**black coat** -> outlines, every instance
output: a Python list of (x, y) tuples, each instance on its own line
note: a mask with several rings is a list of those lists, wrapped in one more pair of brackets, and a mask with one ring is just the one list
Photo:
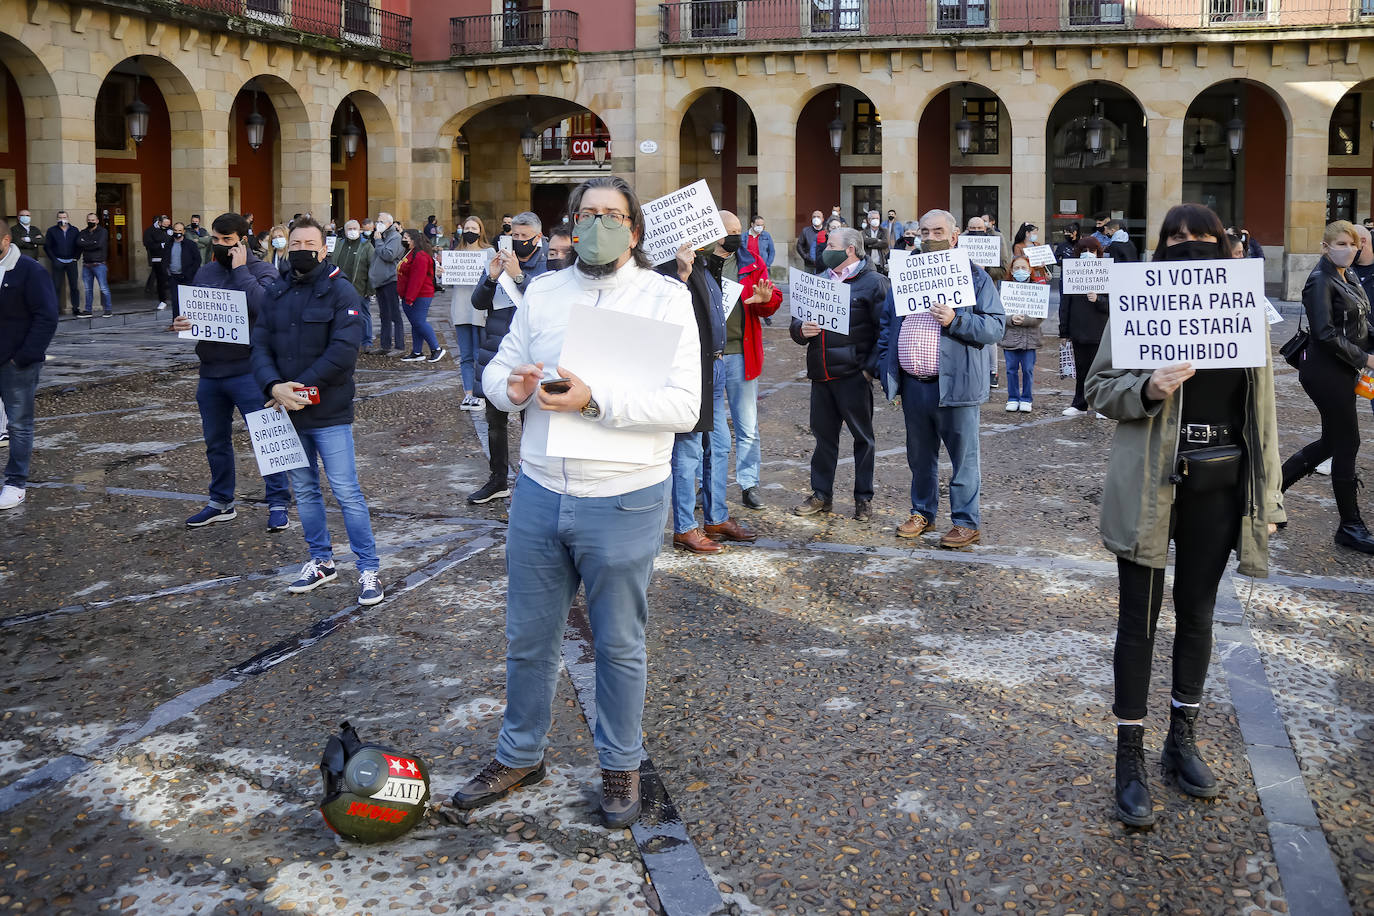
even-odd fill
[[(1343, 280), (1330, 260), (1323, 255), (1309, 276), (1302, 292), (1302, 300), (1310, 330), (1309, 350), (1317, 347), (1323, 355), (1358, 369), (1366, 367), (1367, 351), (1371, 343), (1369, 321), (1370, 303), (1360, 283), (1353, 278)], [(1355, 271), (1347, 269), (1347, 278)]]
[(334, 265), (326, 260), (303, 278), (295, 278), (289, 270), (268, 286), (267, 302), (252, 331), (251, 364), (255, 379), (266, 396), (276, 383), (291, 381), (320, 388), (320, 403), (290, 413), (297, 429), (315, 429), (353, 423), (354, 373), (363, 333), (360, 298), (347, 277)]
[(32, 258), (20, 254), (12, 267), (5, 271), (0, 286), (0, 365), (12, 360), (22, 369), (43, 360), (58, 325), (58, 307), (56, 294), (50, 274)]
[(196, 274), (201, 265), (201, 260), (198, 246), (193, 239), (186, 237), (178, 244), (174, 238), (168, 248), (168, 253), (166, 257), (166, 266), (170, 273), (171, 267), (171, 251), (172, 245), (181, 244), (181, 275), (189, 282)]
[(1134, 244), (1128, 240), (1124, 242), (1113, 242), (1107, 246), (1104, 256), (1111, 258), (1118, 263), (1134, 263), (1140, 260), (1138, 252)]
[(1100, 293), (1094, 302), (1090, 302), (1084, 294), (1066, 294), (1061, 296), (1059, 311), (1059, 336), (1080, 344), (1099, 344), (1109, 319), (1109, 296)]
[[(712, 298), (708, 284), (716, 283), (705, 266), (705, 259), (699, 256), (694, 263), (686, 284), (691, 294), (699, 339), (702, 382), (701, 401), (698, 423), (691, 432), (695, 433), (708, 432), (714, 429), (713, 407), (714, 403), (715, 342), (712, 327)], [(655, 267), (657, 272), (680, 282), (677, 270), (677, 261), (675, 259)]]
[[(268, 301), (268, 293), (280, 276), (271, 266), (250, 252), (245, 265), (229, 270), (213, 259), (199, 269), (191, 281), (194, 285), (220, 289), (234, 289), (245, 293), (251, 336), (251, 331)], [(200, 360), (200, 376), (206, 378), (223, 378), (252, 373), (250, 350), (249, 345), (203, 340), (196, 343), (196, 353)]]
[(81, 252), (82, 258), (85, 264), (106, 263), (108, 256), (109, 233), (103, 226), (97, 225), (93, 228), (89, 227), (81, 231), (78, 236), (77, 245)]
[(882, 314), (890, 286), (889, 280), (864, 261), (859, 269), (845, 281), (851, 288), (849, 334), (824, 331), (809, 339), (801, 335), (801, 321), (793, 317), (790, 327), (791, 336), (796, 343), (807, 346), (807, 377), (814, 381), (828, 381), (842, 379), (864, 371), (876, 377), (878, 373), (878, 339), (882, 324)]
[(156, 259), (160, 260), (165, 266), (173, 239), (170, 230), (155, 226), (145, 230), (143, 242), (150, 264)]
[[(485, 397), (482, 382), (483, 371), (499, 350), (500, 344), (509, 331), (516, 309), (511, 307), (493, 309), (498, 283), (491, 280), (489, 273), (473, 289), (470, 300), (473, 307), (487, 313), (486, 322), (482, 332), (478, 355), (474, 387), (474, 396)], [(524, 281), (518, 287), (522, 293), (532, 279), (546, 271), (546, 246), (542, 245), (521, 265)]]

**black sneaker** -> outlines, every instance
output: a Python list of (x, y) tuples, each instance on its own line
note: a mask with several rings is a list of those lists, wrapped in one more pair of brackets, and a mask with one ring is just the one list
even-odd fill
[(493, 478), (487, 481), (480, 489), (470, 494), (467, 499), (468, 504), (473, 505), (485, 504), (495, 499), (509, 497), (511, 493), (506, 481)]
[(425, 359), (423, 353), (412, 352), (405, 356), (401, 357), (400, 361), (405, 362), (410, 362), (421, 361)]
[(765, 502), (762, 497), (758, 487), (756, 486), (742, 490), (742, 504), (746, 507), (752, 510), (762, 510), (765, 506)]
[(447, 353), (446, 349), (441, 347), (438, 351), (432, 352), (428, 358), (424, 361), (431, 363), (438, 363)]
[(208, 505), (187, 519), (185, 525), (191, 528), (202, 527), (213, 523), (227, 521), (235, 519), (237, 514), (235, 508), (219, 509)]
[(308, 592), (319, 586), (337, 578), (337, 572), (332, 562), (327, 564), (319, 562), (312, 558), (302, 568), (300, 575), (288, 588), (289, 592), (298, 594)]

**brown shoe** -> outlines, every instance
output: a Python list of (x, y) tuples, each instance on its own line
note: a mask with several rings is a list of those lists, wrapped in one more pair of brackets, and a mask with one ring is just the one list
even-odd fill
[(913, 513), (906, 522), (897, 527), (896, 532), (898, 537), (910, 539), (919, 537), (932, 527), (932, 522), (923, 515), (918, 513)]
[(494, 758), (481, 772), (452, 796), (453, 805), (461, 809), (474, 809), (494, 802), (504, 797), (516, 788), (539, 783), (545, 778), (546, 770), (544, 761), (533, 767), (523, 768), (507, 767)]
[(940, 539), (939, 544), (942, 548), (953, 549), (968, 547), (980, 540), (981, 535), (978, 529), (955, 525)]
[(601, 808), (606, 826), (612, 829), (619, 829), (630, 825), (638, 818), (641, 811), (640, 774), (638, 770), (624, 771), (615, 771), (602, 769)]
[(725, 522), (715, 525), (704, 525), (704, 531), (707, 536), (715, 540), (720, 541), (753, 542), (758, 539), (758, 534), (732, 519), (728, 518)]
[(805, 517), (821, 513), (827, 513), (832, 511), (832, 501), (828, 498), (823, 498), (814, 492), (800, 505), (794, 509), (794, 513), (799, 516)]
[(695, 528), (681, 534), (674, 534), (673, 543), (675, 547), (684, 549), (697, 554), (711, 554), (718, 553), (723, 549), (720, 544), (706, 536), (700, 528)]

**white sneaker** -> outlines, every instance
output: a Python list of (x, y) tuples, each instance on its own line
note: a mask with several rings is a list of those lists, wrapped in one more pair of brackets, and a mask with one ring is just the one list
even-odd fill
[(1315, 469), (1316, 472), (1325, 476), (1330, 476), (1332, 471), (1332, 459), (1328, 458), (1317, 466)]
[(26, 492), (24, 488), (6, 485), (0, 491), (0, 510), (14, 508), (24, 501), (26, 497)]
[(1009, 401), (1006, 403), (1005, 412), (1017, 412), (1019, 409), (1019, 402), (1015, 401)]
[(1022, 401), (1018, 403), (1020, 412), (1028, 413), (1032, 412), (1032, 401)]
[(1067, 417), (1075, 417), (1083, 415), (1087, 411), (1080, 410), (1072, 406), (1069, 406), (1062, 411), (1060, 415)]
[(485, 405), (485, 398), (473, 396), (472, 399), (472, 405), (469, 409), (473, 411), (484, 411)]
[(164, 310), (168, 307), (166, 302), (159, 302), (157, 309), (158, 311)]

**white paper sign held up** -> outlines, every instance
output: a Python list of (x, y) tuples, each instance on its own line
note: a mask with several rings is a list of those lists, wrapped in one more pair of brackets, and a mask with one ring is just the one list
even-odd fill
[(1067, 258), (1061, 263), (1062, 277), (1061, 292), (1065, 294), (1104, 294), (1108, 293), (1109, 269), (1112, 259), (1079, 257), (1081, 258)]
[(1114, 367), (1126, 369), (1149, 369), (1188, 361), (1195, 369), (1261, 367), (1268, 362), (1263, 264), (1259, 259), (1220, 260), (1110, 264), (1110, 329)]
[(1002, 239), (998, 236), (980, 236), (961, 234), (957, 241), (957, 248), (965, 251), (972, 263), (985, 267), (1002, 267), (1001, 255)]
[(1032, 267), (1050, 266), (1056, 263), (1052, 247), (1048, 245), (1034, 245), (1024, 247), (1024, 253)]
[(851, 290), (848, 284), (834, 280), (826, 276), (809, 274), (796, 268), (790, 268), (790, 309), (792, 316), (804, 322), (811, 321), (819, 325), (822, 330), (848, 335), (850, 324), (850, 304)]
[(935, 305), (947, 305), (954, 308), (970, 307), (975, 304), (976, 297), (968, 252), (959, 248), (908, 254), (901, 261), (894, 257), (888, 265), (896, 311), (899, 315), (923, 313)]
[(444, 286), (474, 286), (481, 282), (488, 266), (494, 255), (490, 248), (482, 250), (444, 250), (441, 255), (442, 277), (441, 281)]
[(724, 315), (727, 321), (742, 298), (743, 285), (728, 278), (722, 278), (721, 284), (723, 297)]
[(192, 324), (191, 330), (178, 332), (178, 338), (248, 345), (250, 333), (246, 295), (243, 291), (197, 286), (178, 286), (178, 302), (180, 315), (189, 319)]
[(718, 209), (705, 179), (694, 183), (645, 204), (643, 208), (646, 226), (643, 247), (651, 263), (660, 264), (672, 260), (684, 242), (695, 249), (722, 239), (726, 234)]
[(1048, 284), (1008, 281), (1003, 281), (1000, 286), (1000, 294), (1004, 312), (1008, 315), (1014, 314), (1032, 318), (1048, 318), (1050, 289)]
[(293, 469), (308, 467), (309, 463), (293, 423), (285, 410), (275, 407), (245, 414), (245, 419), (260, 472), (264, 476)]

